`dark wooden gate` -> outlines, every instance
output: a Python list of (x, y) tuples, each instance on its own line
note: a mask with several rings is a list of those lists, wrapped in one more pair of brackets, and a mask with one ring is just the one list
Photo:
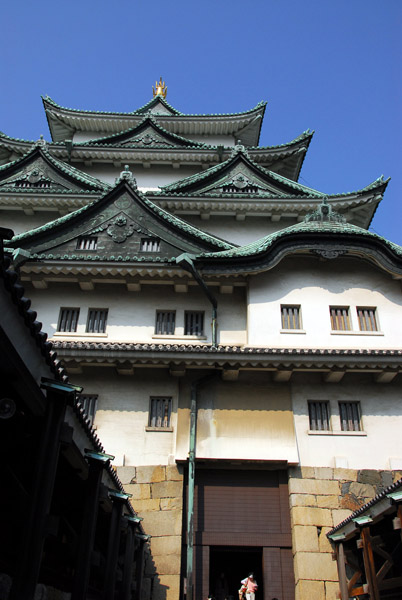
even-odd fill
[[(286, 471), (225, 469), (212, 469), (196, 468), (195, 506), (194, 522), (195, 526), (195, 549), (194, 580), (196, 600), (204, 600), (208, 599), (210, 580), (210, 547), (225, 547), (245, 549), (261, 549), (262, 560), (261, 571), (263, 578), (263, 598), (257, 596), (257, 600), (270, 600), (276, 597), (281, 600), (294, 600), (294, 584), (289, 506), (289, 500)], [(248, 574), (239, 573), (239, 578)]]

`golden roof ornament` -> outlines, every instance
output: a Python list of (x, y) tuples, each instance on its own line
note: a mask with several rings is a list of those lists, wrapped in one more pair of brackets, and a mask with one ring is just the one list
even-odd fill
[(167, 93), (167, 88), (166, 83), (162, 81), (162, 77), (160, 77), (159, 84), (157, 81), (155, 84), (155, 90), (153, 86), (153, 97), (160, 96), (162, 96), (165, 100)]

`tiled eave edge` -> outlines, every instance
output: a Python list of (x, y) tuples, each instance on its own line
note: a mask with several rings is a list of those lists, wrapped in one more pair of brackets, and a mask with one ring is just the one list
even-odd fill
[(72, 360), (85, 362), (109, 359), (113, 362), (120, 359), (126, 361), (137, 361), (141, 363), (168, 364), (188, 360), (190, 364), (212, 366), (218, 363), (222, 366), (229, 362), (241, 368), (263, 368), (269, 370), (283, 369), (301, 371), (327, 371), (333, 368), (351, 370), (361, 372), (374, 372), (380, 370), (386, 370), (394, 372), (402, 372), (402, 350), (393, 350), (308, 349), (272, 348), (220, 345), (216, 347), (206, 344), (140, 343), (118, 342), (72, 341), (51, 341), (64, 361)]
[(44, 190), (34, 193), (29, 190), (7, 190), (0, 188), (0, 207), (9, 210), (30, 208), (34, 210), (40, 208), (45, 208), (51, 210), (56, 210), (69, 211), (83, 206), (103, 196), (102, 192), (89, 191), (80, 193), (76, 193), (66, 190), (65, 192), (48, 190)]
[(124, 261), (116, 260), (112, 262), (109, 257), (109, 262), (99, 260), (91, 262), (76, 259), (54, 260), (49, 258), (44, 262), (26, 262), (21, 269), (21, 276), (24, 281), (30, 281), (34, 275), (40, 275), (51, 281), (53, 278), (61, 275), (66, 276), (66, 282), (74, 283), (79, 277), (88, 276), (100, 279), (105, 276), (112, 276), (116, 278), (116, 283), (123, 282), (125, 277), (142, 277), (157, 281), (162, 278), (171, 280), (189, 278), (188, 272), (178, 268), (174, 265), (174, 261), (154, 263), (152, 264), (144, 260), (135, 262), (131, 260)]
[[(10, 261), (6, 258), (4, 266), (0, 264), (0, 284), (4, 286), (10, 296), (26, 326), (29, 333), (35, 340), (38, 350), (54, 375), (55, 379), (64, 383), (69, 383), (68, 377), (53, 344), (48, 339), (48, 334), (42, 331), (42, 323), (36, 319), (37, 315), (36, 311), (31, 309), (31, 301), (25, 296), (25, 292), (18, 274), (10, 268)], [(71, 408), (80, 426), (87, 437), (89, 442), (97, 452), (105, 452), (104, 448), (81, 407), (75, 403)], [(106, 468), (109, 476), (113, 483), (119, 491), (124, 491), (123, 486), (115, 471), (109, 463)], [(131, 504), (127, 503), (127, 509), (134, 514)]]
[(342, 539), (348, 539), (358, 534), (360, 537), (361, 527), (353, 520), (364, 515), (369, 514), (373, 520), (379, 519), (385, 514), (386, 514), (394, 503), (392, 499), (387, 496), (402, 489), (402, 478), (385, 489), (371, 500), (355, 511), (348, 517), (327, 533), (327, 538), (328, 536), (331, 540), (334, 535), (344, 534), (345, 538)]

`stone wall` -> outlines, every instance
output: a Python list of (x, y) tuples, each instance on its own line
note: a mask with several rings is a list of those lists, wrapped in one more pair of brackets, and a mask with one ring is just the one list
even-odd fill
[(402, 476), (402, 472), (315, 467), (294, 467), (289, 470), (289, 491), (296, 590), (296, 600), (334, 600), (338, 598), (339, 587), (336, 562), (332, 558), (333, 549), (326, 535), (332, 528), (345, 519), (354, 511)]
[(143, 519), (142, 523), (145, 533), (151, 535), (149, 550), (146, 554), (145, 567), (145, 574), (143, 582), (143, 600), (178, 600), (180, 593), (181, 539), (182, 530), (183, 490), (183, 476), (181, 467), (174, 465), (160, 466), (118, 467), (117, 471), (127, 493), (132, 494), (132, 504), (135, 510)]

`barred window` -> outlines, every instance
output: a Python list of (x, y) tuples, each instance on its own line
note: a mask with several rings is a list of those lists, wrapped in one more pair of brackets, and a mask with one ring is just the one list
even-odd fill
[(376, 317), (376, 308), (362, 307), (357, 307), (357, 312), (359, 323), (359, 327), (361, 331), (378, 331), (378, 327)]
[(89, 421), (91, 426), (93, 426), (95, 415), (96, 414), (98, 395), (96, 394), (79, 394), (77, 401), (82, 407), (84, 411), (86, 417)]
[(342, 431), (361, 431), (360, 406), (360, 402), (339, 402), (339, 407), (341, 426)]
[(198, 311), (185, 311), (185, 321), (184, 334), (187, 335), (201, 336), (204, 335), (204, 312)]
[(89, 309), (87, 323), (86, 328), (86, 332), (95, 333), (105, 333), (108, 315), (108, 309)]
[(156, 316), (155, 335), (173, 335), (175, 332), (175, 318), (176, 314), (175, 311), (156, 311)]
[(83, 250), (96, 250), (97, 248), (97, 237), (93, 236), (83, 236), (79, 238), (78, 237), (76, 249)]
[(315, 431), (330, 431), (330, 415), (329, 402), (325, 401), (309, 401), (308, 403), (310, 430)]
[(57, 331), (62, 332), (76, 332), (77, 330), (78, 319), (80, 310), (79, 308), (61, 308), (60, 311), (58, 323)]
[(172, 399), (169, 397), (151, 397), (150, 402), (149, 425), (151, 427), (162, 428), (170, 428), (171, 418)]
[(301, 312), (300, 305), (281, 305), (281, 311), (282, 329), (301, 329)]
[(158, 238), (142, 238), (141, 240), (141, 244), (140, 248), (142, 252), (159, 252), (160, 250), (160, 239)]
[(332, 330), (340, 331), (344, 331), (351, 330), (351, 324), (350, 320), (349, 307), (332, 307), (331, 305), (330, 310), (331, 326)]

